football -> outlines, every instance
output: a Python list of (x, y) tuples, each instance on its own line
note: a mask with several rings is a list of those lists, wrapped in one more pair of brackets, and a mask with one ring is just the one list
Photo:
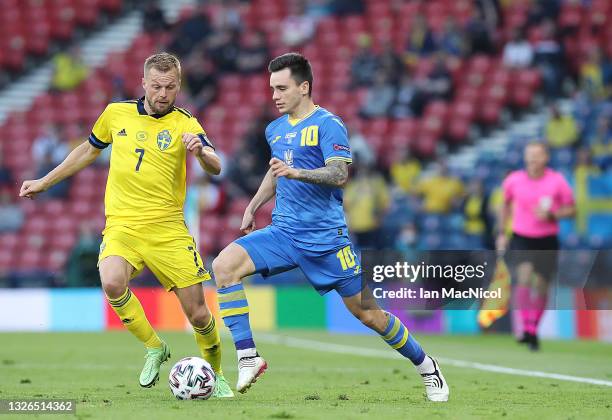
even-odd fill
[(203, 400), (210, 398), (214, 391), (216, 383), (216, 376), (210, 364), (204, 360), (198, 357), (186, 357), (177, 362), (170, 371), (169, 376), (169, 386), (171, 391), (176, 398), (180, 400), (198, 399)]

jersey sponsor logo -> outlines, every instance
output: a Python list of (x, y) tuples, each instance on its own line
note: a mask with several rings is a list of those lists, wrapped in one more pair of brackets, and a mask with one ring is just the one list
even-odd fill
[(148, 138), (148, 133), (145, 131), (138, 131), (136, 134), (136, 140), (142, 142), (146, 141)]
[(127, 136), (126, 129), (124, 128), (118, 132), (117, 135), (118, 136)]
[(287, 133), (285, 137), (286, 143), (287, 144), (292, 144), (293, 138), (295, 138), (297, 136), (297, 132), (289, 132), (291, 133)]
[(335, 151), (339, 151), (341, 150), (345, 151), (350, 152), (350, 148), (348, 146), (337, 144), (333, 144), (333, 148)]
[(287, 165), (291, 167), (293, 166), (293, 150), (285, 150), (284, 153), (284, 160)]
[(164, 130), (160, 132), (159, 132), (157, 136), (157, 142), (158, 148), (162, 151), (164, 151), (169, 148), (170, 144), (171, 144), (172, 138), (168, 130)]

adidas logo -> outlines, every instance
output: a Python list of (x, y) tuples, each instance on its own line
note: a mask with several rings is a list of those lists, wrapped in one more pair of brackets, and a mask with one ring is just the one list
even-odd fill
[(121, 320), (123, 324), (127, 324), (133, 321), (135, 319), (131, 318), (126, 318)]
[(126, 130), (124, 129), (120, 130), (117, 134), (119, 136), (127, 136)]

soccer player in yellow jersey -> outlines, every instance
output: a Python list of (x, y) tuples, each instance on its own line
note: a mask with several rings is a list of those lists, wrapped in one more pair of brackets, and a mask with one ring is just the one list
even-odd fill
[(31, 198), (92, 163), (104, 148), (113, 143), (105, 200), (106, 225), (100, 250), (99, 264), (102, 286), (110, 304), (128, 330), (146, 346), (145, 365), (140, 376), (140, 386), (151, 387), (158, 381), (160, 365), (170, 357), (170, 349), (158, 336), (147, 319), (141, 304), (128, 287), (129, 280), (137, 275), (146, 264), (166, 289), (175, 293), (195, 332), (195, 338), (202, 355), (212, 366), (217, 374), (216, 396), (230, 398), (233, 394), (222, 374), (220, 341), (217, 327), (205, 301), (201, 283), (211, 278), (184, 223), (183, 208), (186, 190), (186, 157), (188, 152), (192, 153), (207, 172), (217, 175), (220, 171), (220, 160), (201, 125), (189, 112), (174, 106), (176, 96), (180, 88), (181, 69), (179, 60), (171, 54), (159, 53), (148, 58), (144, 65), (143, 87), (146, 94), (140, 99), (109, 104), (96, 122), (88, 140), (73, 150), (65, 160), (43, 178), (24, 181), (19, 196)]

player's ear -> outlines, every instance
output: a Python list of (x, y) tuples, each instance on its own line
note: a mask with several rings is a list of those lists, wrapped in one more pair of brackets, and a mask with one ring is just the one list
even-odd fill
[(143, 89), (147, 90), (146, 89), (146, 81), (144, 76), (142, 79), (142, 85)]
[(300, 84), (300, 91), (302, 95), (308, 95), (309, 89), (309, 82), (307, 81), (305, 81)]

